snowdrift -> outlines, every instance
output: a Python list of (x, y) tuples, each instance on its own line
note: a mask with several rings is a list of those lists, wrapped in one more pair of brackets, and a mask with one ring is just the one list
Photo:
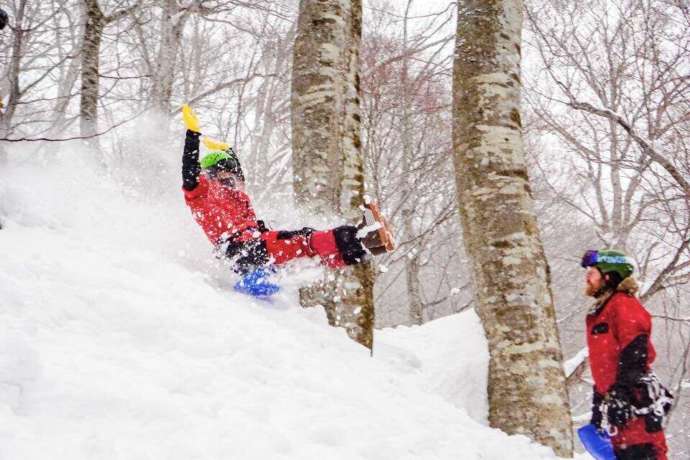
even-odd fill
[[(85, 158), (69, 150), (44, 162), (14, 154), (0, 173), (0, 350), (0, 459), (181, 459), (555, 459), (551, 451), (520, 436), (510, 436), (486, 426), (486, 347), (476, 316), (471, 311), (419, 327), (377, 331), (374, 355), (346, 338), (344, 332), (328, 327), (322, 311), (300, 309), (295, 298), (300, 277), (294, 271), (283, 276), (284, 291), (272, 303), (254, 300), (232, 292), (229, 270), (212, 257), (210, 248), (182, 201), (174, 156), (151, 181), (133, 165), (116, 180), (99, 174)], [(121, 186), (123, 174), (131, 181), (128, 187)]]

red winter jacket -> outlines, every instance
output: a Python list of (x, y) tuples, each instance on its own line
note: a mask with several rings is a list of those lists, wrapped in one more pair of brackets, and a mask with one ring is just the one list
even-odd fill
[(213, 244), (218, 244), (220, 240), (233, 235), (240, 235), (242, 231), (247, 230), (246, 235), (242, 235), (236, 240), (241, 241), (247, 241), (257, 229), (257, 220), (249, 198), (247, 194), (239, 190), (224, 187), (216, 181), (209, 180), (202, 175), (198, 179), (198, 185), (192, 190), (183, 189), (186, 203), (190, 208), (195, 219)]
[[(599, 400), (616, 384), (633, 389), (641, 376), (649, 371), (656, 354), (651, 338), (651, 316), (634, 295), (637, 288), (634, 278), (627, 278), (619, 285), (618, 290), (607, 299), (602, 301), (593, 313), (589, 314), (586, 319), (590, 366), (595, 385), (595, 400)], [(633, 418), (623, 427), (619, 428), (611, 440), (618, 458), (654, 458), (658, 460), (666, 460), (667, 448), (663, 429), (648, 429), (645, 416)], [(644, 457), (636, 456), (635, 452), (647, 452)]]
[(630, 278), (623, 281), (616, 292), (593, 313), (587, 316), (586, 321), (590, 365), (596, 391), (604, 395), (615, 382), (634, 385), (636, 378), (647, 372), (655, 358), (656, 352), (650, 340), (651, 334), (651, 316), (633, 294), (634, 279)]

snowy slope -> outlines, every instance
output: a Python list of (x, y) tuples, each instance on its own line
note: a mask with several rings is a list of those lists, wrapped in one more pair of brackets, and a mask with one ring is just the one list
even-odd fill
[(69, 153), (60, 160), (51, 159), (49, 168), (15, 155), (0, 174), (0, 301), (0, 459), (377, 459), (554, 459), (550, 450), (486, 427), (486, 349), (476, 317), (470, 312), (418, 327), (378, 332), (374, 358), (339, 331), (327, 326), (322, 312), (297, 307), (294, 276), (282, 280), (286, 291), (271, 304), (232, 293), (228, 270), (212, 258), (207, 242), (195, 226), (179, 194), (177, 175), (172, 168), (150, 188), (140, 186), (125, 191), (112, 180), (96, 174), (88, 163)]

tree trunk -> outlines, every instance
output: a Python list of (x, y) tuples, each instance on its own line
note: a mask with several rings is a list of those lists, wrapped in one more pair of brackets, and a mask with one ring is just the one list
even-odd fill
[(174, 82), (176, 60), (185, 23), (189, 15), (188, 10), (184, 12), (175, 0), (164, 0), (160, 31), (161, 37), (160, 45), (152, 83), (152, 102), (154, 110), (162, 116), (167, 117), (170, 111), (170, 103)]
[[(361, 0), (301, 0), (297, 34), (294, 47), (292, 89), (292, 129), (294, 186), (297, 202), (304, 209), (315, 214), (330, 216), (335, 212), (343, 216), (352, 224), (361, 218), (359, 207), (363, 202), (364, 178), (361, 151), (359, 101), (359, 46), (361, 38)], [(373, 304), (373, 271), (369, 262), (328, 273), (322, 282), (301, 291), (302, 306), (324, 305), (330, 324), (345, 328), (352, 339), (370, 348), (373, 344), (374, 309)]]
[[(71, 59), (69, 64), (62, 74), (57, 87), (57, 97), (53, 111), (56, 115), (54, 126), (51, 130), (51, 136), (58, 137), (63, 132), (67, 125), (67, 110), (72, 99), (72, 93), (80, 75), (80, 60), (76, 58)], [(79, 43), (75, 48), (82, 48)]]
[[(21, 95), (19, 84), (19, 76), (21, 69), (21, 63), (23, 52), (24, 41), (26, 30), (23, 23), (26, 6), (26, 0), (22, 0), (19, 4), (15, 18), (16, 27), (14, 31), (14, 39), (12, 45), (12, 56), (10, 60), (7, 79), (8, 83), (6, 90), (8, 91), (8, 101), (3, 114), (1, 111), (0, 114), (5, 125), (6, 132), (11, 131), (11, 121), (16, 111)], [(5, 96), (0, 94), (0, 98)]]
[[(413, 138), (412, 105), (410, 94), (414, 92), (414, 82), (409, 79), (408, 30), (409, 13), (412, 5), (412, 0), (408, 0), (403, 21), (403, 50), (401, 82), (401, 125), (402, 157), (402, 180), (403, 186), (401, 195), (404, 202), (402, 211), (404, 235), (403, 240), (411, 242), (415, 240), (413, 221), (416, 211), (415, 207), (416, 201), (413, 197), (413, 192), (414, 142)], [(408, 303), (408, 317), (411, 324), (421, 325), (424, 321), (423, 314), (424, 308), (421, 293), (419, 252), (416, 244), (412, 243), (405, 261), (405, 268)]]
[[(410, 324), (416, 325), (420, 325), (424, 323), (424, 305), (422, 297), (420, 274), (420, 265), (419, 254), (416, 252), (411, 254), (406, 258), (405, 263), (406, 282), (408, 299), (408, 316)], [(409, 217), (403, 217), (406, 219), (412, 219)], [(414, 247), (411, 251), (415, 251)]]
[(99, 94), (100, 48), (103, 30), (106, 24), (106, 19), (97, 0), (84, 0), (86, 18), (81, 53), (81, 88), (80, 111), (80, 135), (88, 140), (89, 145), (94, 149), (98, 148), (96, 139), (90, 138), (97, 133), (97, 106)]
[(100, 73), (100, 49), (104, 28), (109, 24), (120, 19), (129, 14), (137, 8), (138, 4), (110, 15), (106, 16), (101, 9), (98, 0), (83, 0), (86, 17), (83, 39), (81, 49), (81, 87), (80, 110), (80, 135), (85, 138), (91, 149), (95, 151), (100, 151), (97, 136), (98, 120), (97, 111), (100, 85), (99, 81)]
[(476, 306), (488, 339), (490, 353), (489, 384), (490, 425), (512, 434), (522, 434), (551, 447), (561, 456), (572, 456), (572, 432), (562, 359), (551, 291), (549, 268), (545, 259), (535, 217), (522, 146), (520, 107), (520, 58), (522, 15), (522, 0), (466, 0), (459, 12), (453, 83), (453, 138), (457, 185), (466, 251), (472, 261)]
[[(7, 87), (5, 90), (9, 93), (6, 106), (3, 112), (0, 108), (0, 137), (8, 137), (12, 131), (12, 121), (21, 97), (19, 82), (19, 76), (21, 68), (21, 61), (23, 53), (24, 37), (26, 31), (23, 24), (26, 7), (26, 0), (21, 0), (18, 6), (15, 21), (14, 39), (12, 45), (12, 55), (9, 66), (7, 80)], [(7, 163), (7, 152), (0, 142), (0, 165)], [(0, 93), (0, 103), (5, 95)]]

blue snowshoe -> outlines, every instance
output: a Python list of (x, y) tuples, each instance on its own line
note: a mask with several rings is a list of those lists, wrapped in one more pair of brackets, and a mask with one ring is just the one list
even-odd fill
[(616, 460), (616, 458), (610, 438), (606, 433), (598, 430), (596, 426), (592, 424), (589, 424), (582, 427), (577, 430), (578, 435), (583, 445), (589, 454), (597, 460)]
[(234, 290), (243, 294), (250, 295), (259, 298), (267, 298), (275, 294), (280, 290), (280, 286), (269, 281), (272, 271), (264, 267), (259, 267), (243, 275), (238, 282), (234, 285)]

